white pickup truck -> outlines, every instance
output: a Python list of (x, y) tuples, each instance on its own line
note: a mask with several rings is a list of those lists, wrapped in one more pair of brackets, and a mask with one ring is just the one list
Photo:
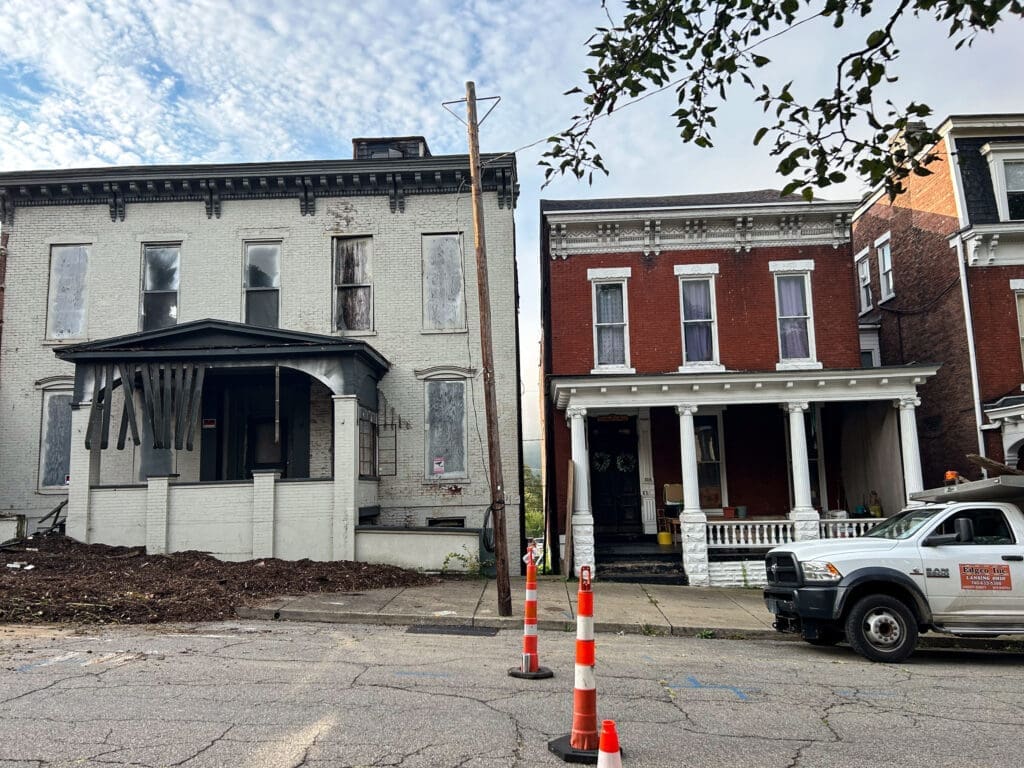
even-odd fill
[(1024, 632), (1024, 491), (1024, 477), (1004, 476), (911, 494), (912, 505), (860, 537), (791, 543), (771, 550), (766, 559), (768, 585), (764, 591), (766, 606), (776, 616), (774, 627), (781, 632), (796, 632), (813, 645), (834, 645), (845, 638), (856, 652), (876, 662), (901, 662), (913, 652), (920, 632), (933, 631), (959, 636), (986, 637)]

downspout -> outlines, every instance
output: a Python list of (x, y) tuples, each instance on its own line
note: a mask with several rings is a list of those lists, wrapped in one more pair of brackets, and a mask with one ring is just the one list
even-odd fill
[[(982, 458), (986, 456), (984, 437), (982, 430), (982, 414), (980, 394), (980, 388), (973, 322), (967, 280), (966, 265), (963, 250), (963, 242), (962, 235), (958, 235), (955, 242), (959, 272), (971, 373), (971, 381), (973, 394), (979, 454)], [(983, 476), (987, 477), (987, 471), (983, 468)]]

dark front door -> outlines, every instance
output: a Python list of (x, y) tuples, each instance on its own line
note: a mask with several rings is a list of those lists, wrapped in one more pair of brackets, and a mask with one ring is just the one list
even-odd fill
[(595, 524), (595, 533), (642, 533), (639, 479), (637, 456), (637, 420), (635, 416), (599, 415), (589, 417), (589, 446), (591, 493), (591, 503)]

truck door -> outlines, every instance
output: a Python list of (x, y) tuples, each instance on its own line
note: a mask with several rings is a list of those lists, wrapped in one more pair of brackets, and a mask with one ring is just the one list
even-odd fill
[(997, 507), (978, 507), (959, 509), (941, 521), (925, 536), (955, 533), (954, 520), (965, 518), (973, 522), (973, 541), (935, 546), (920, 546), (927, 594), (936, 625), (977, 629), (1024, 629), (1024, 545), (1015, 535), (1003, 510)]

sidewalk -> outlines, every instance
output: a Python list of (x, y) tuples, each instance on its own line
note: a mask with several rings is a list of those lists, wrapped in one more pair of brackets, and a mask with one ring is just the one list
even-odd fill
[[(499, 617), (496, 582), (492, 580), (449, 580), (430, 586), (373, 590), (357, 593), (323, 594), (269, 599), (254, 606), (237, 608), (237, 615), (242, 618), (343, 623), (464, 625), (506, 628), (522, 627), (524, 601), (524, 578), (511, 579), (513, 617)], [(764, 606), (760, 590), (725, 588), (699, 588), (607, 582), (594, 582), (595, 631), (691, 636), (711, 629), (718, 637), (774, 634), (771, 615)], [(559, 577), (541, 577), (538, 581), (538, 628), (574, 632), (576, 625), (576, 581), (568, 582)]]

